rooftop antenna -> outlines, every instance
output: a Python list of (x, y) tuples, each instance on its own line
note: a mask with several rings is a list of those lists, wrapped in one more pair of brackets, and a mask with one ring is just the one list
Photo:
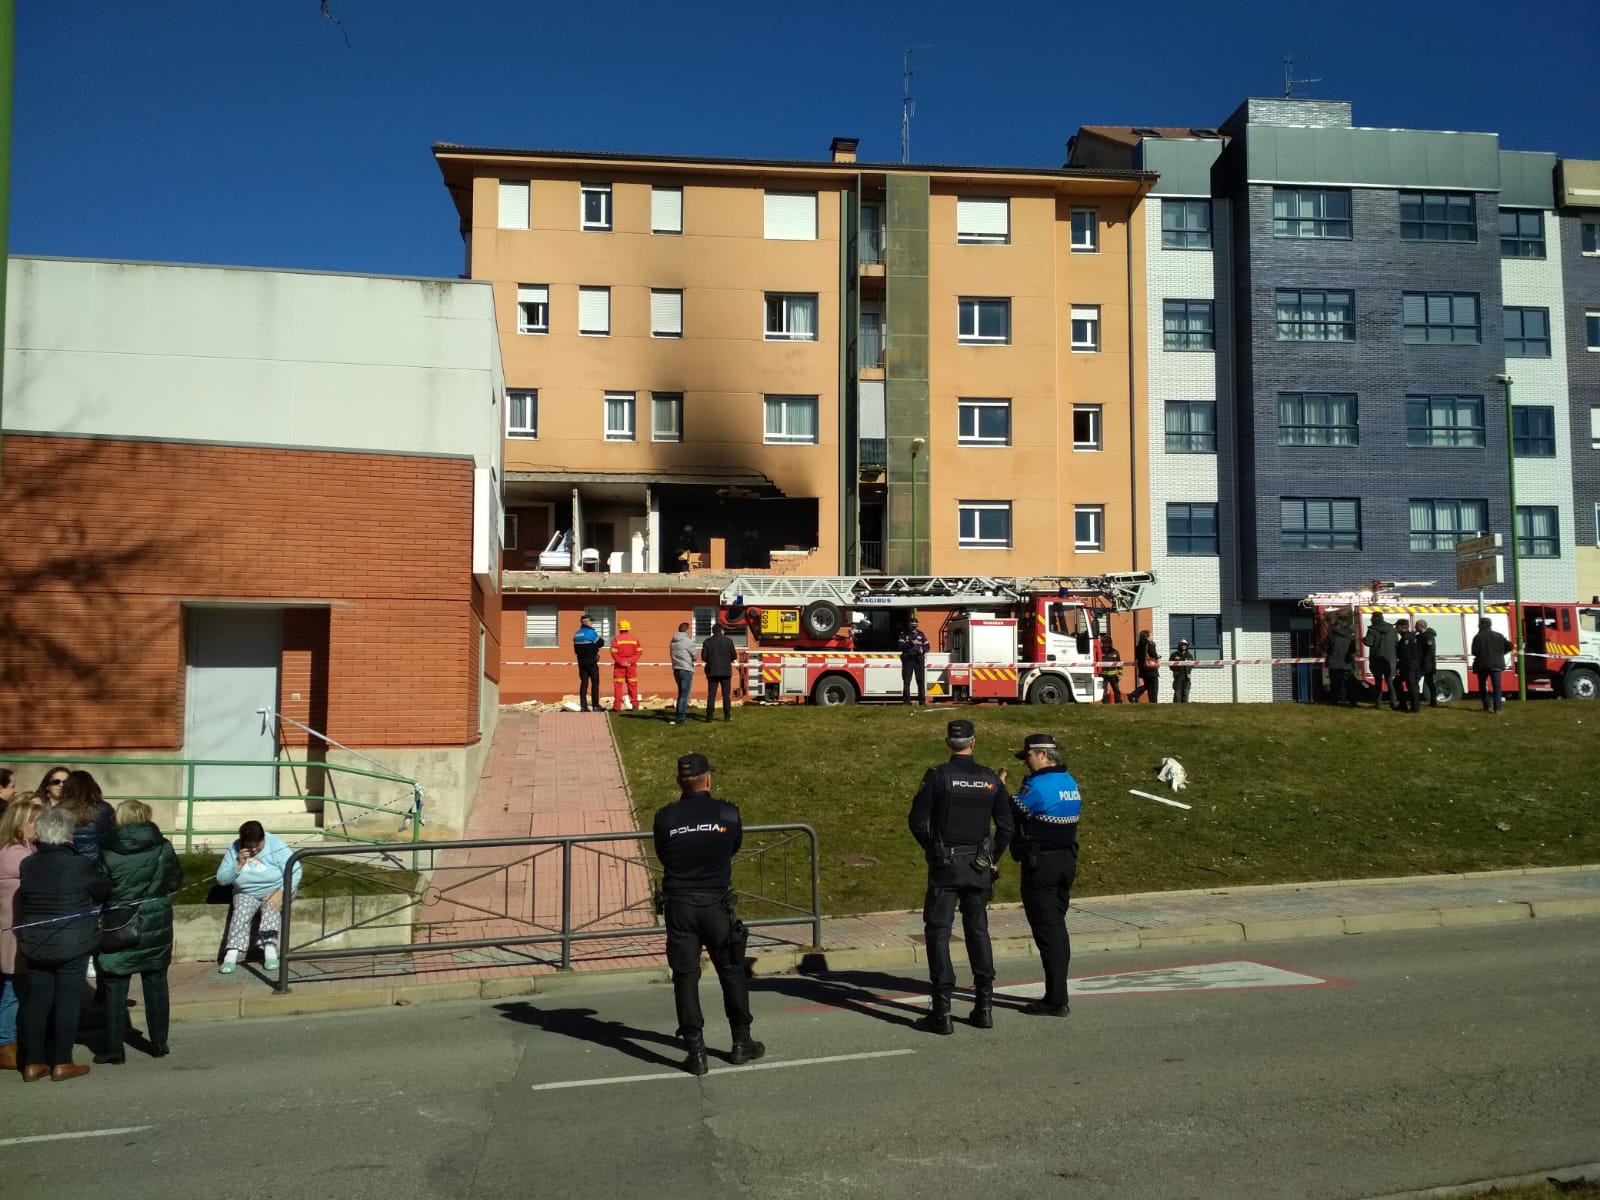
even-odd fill
[(903, 52), (902, 97), (901, 162), (905, 164), (910, 162), (910, 122), (915, 110), (915, 103), (910, 96), (910, 82), (913, 72), (911, 66), (911, 56), (916, 50), (932, 48), (925, 44), (905, 48)]
[(1298, 78), (1293, 75), (1294, 58), (1287, 55), (1282, 60), (1284, 71), (1284, 99), (1293, 99), (1293, 88), (1297, 85), (1319, 83), (1323, 81), (1320, 77), (1310, 78)]

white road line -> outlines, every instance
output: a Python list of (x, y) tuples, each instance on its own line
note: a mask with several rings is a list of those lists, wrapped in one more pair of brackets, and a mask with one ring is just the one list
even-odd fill
[[(714, 1069), (708, 1078), (715, 1078), (734, 1073), (866, 1060), (909, 1055), (916, 1053), (912, 1048), (793, 1060), (766, 1062)], [(676, 1079), (695, 1079), (682, 1070), (669, 1072), (566, 1081), (532, 1085), (531, 1091), (553, 1090)]]
[(89, 1138), (114, 1136), (141, 1132), (153, 1128), (150, 1124), (141, 1126), (114, 1128), (86, 1131), (29, 1136), (0, 1140), (0, 1146), (9, 1146)]

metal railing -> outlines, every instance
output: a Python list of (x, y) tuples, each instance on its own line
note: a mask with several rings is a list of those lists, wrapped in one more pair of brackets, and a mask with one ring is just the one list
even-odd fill
[(859, 570), (864, 573), (875, 573), (884, 571), (884, 545), (882, 541), (872, 541), (862, 540), (859, 544)]
[(885, 328), (881, 318), (870, 320), (863, 314), (858, 343), (858, 369), (883, 369), (885, 361)]
[(859, 238), (859, 261), (863, 264), (874, 265), (883, 263), (885, 238), (884, 230), (880, 227), (869, 227), (865, 226), (860, 229)]
[[(653, 909), (661, 868), (643, 852), (652, 842), (651, 831), (621, 832), (377, 845), (303, 847), (295, 850), (284, 870), (287, 877), (304, 859), (329, 858), (321, 886), (322, 918), (315, 932), (294, 943), (294, 905), (283, 905), (276, 993), (289, 991), (291, 966), (315, 960), (407, 957), (414, 971), (488, 965), (481, 951), (559, 945), (558, 959), (522, 958), (513, 962), (572, 968), (574, 943), (663, 935), (667, 931)], [(751, 928), (810, 925), (812, 945), (820, 948), (822, 936), (818, 835), (808, 824), (747, 825), (744, 846), (734, 860), (734, 883), (744, 923)], [(413, 871), (372, 871), (371, 858), (397, 863), (399, 854), (411, 857)], [(806, 878), (802, 885), (791, 868), (791, 850), (803, 843), (806, 850)], [(329, 880), (344, 876), (350, 879), (349, 896), (338, 895)], [(492, 851), (520, 852), (496, 862)], [(560, 871), (555, 887), (549, 887), (547, 871)], [(633, 844), (621, 852), (609, 848), (615, 843)], [(607, 859), (621, 871), (606, 872)], [(448, 960), (429, 965), (435, 954)]]
[(882, 469), (886, 467), (886, 438), (866, 438), (858, 438), (859, 456), (859, 464), (862, 469), (871, 468)]
[[(30, 763), (67, 766), (72, 769), (106, 766), (134, 768), (174, 768), (183, 770), (183, 792), (163, 795), (152, 791), (106, 790), (103, 798), (114, 805), (125, 799), (178, 804), (181, 822), (173, 822), (165, 832), (175, 840), (182, 836), (184, 853), (194, 850), (194, 838), (237, 837), (238, 823), (222, 829), (195, 828), (195, 804), (238, 804), (245, 820), (261, 814), (251, 814), (247, 807), (284, 801), (299, 802), (313, 801), (322, 804), (323, 825), (315, 829), (300, 831), (343, 843), (376, 844), (392, 842), (392, 838), (351, 833), (350, 828), (370, 814), (387, 814), (400, 819), (395, 831), (402, 834), (408, 826), (414, 843), (421, 838), (421, 788), (416, 780), (390, 772), (327, 762), (285, 759), (263, 760), (235, 760), (53, 755), (5, 755), (6, 764)], [(299, 790), (287, 794), (215, 795), (196, 793), (196, 771), (210, 767), (274, 769), (298, 783), (304, 774), (318, 772), (397, 785), (396, 801), (385, 804), (341, 798), (334, 787), (324, 791)], [(357, 816), (347, 821), (340, 810), (347, 808), (358, 810)], [(339, 814), (333, 822), (328, 821), (329, 810)], [(292, 836), (297, 830), (283, 830)], [(270, 817), (262, 823), (271, 826)]]

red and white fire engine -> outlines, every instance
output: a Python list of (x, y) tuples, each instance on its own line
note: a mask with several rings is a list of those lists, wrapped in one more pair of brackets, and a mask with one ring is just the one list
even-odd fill
[[(924, 664), (929, 695), (961, 700), (994, 700), (1040, 704), (1095, 701), (1101, 694), (1101, 640), (1112, 614), (1151, 606), (1155, 577), (1144, 571), (1089, 577), (998, 578), (957, 576), (735, 577), (721, 594), (722, 622), (748, 630), (748, 699), (774, 702), (803, 700), (829, 706), (902, 698), (902, 676), (897, 641), (909, 618), (916, 614), (933, 644)], [(937, 629), (929, 612), (945, 614)]]
[[(1518, 621), (1512, 602), (1485, 602), (1481, 613), (1515, 648), (1501, 682), (1506, 693), (1516, 693), (1516, 653), (1525, 653), (1528, 689), (1576, 699), (1595, 699), (1600, 693), (1600, 603), (1524, 601)], [(1339, 616), (1351, 618), (1358, 643), (1356, 668), (1359, 680), (1370, 686), (1365, 650), (1360, 645), (1374, 613), (1382, 612), (1390, 623), (1403, 617), (1414, 623), (1423, 618), (1436, 634), (1437, 670), (1435, 681), (1438, 700), (1445, 703), (1479, 691), (1471, 666), (1471, 642), (1478, 630), (1480, 608), (1476, 600), (1402, 596), (1389, 585), (1377, 584), (1366, 590), (1312, 594), (1302, 603), (1316, 612), (1316, 632), (1319, 646)]]

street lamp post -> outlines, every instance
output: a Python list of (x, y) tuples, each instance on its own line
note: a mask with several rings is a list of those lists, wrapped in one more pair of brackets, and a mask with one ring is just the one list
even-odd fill
[(918, 467), (920, 453), (927, 441), (921, 437), (913, 437), (910, 443), (910, 452), (912, 461), (911, 498), (911, 530), (912, 552), (911, 559), (912, 569), (911, 573), (914, 577), (919, 574), (919, 547), (917, 537), (918, 522), (917, 518), (918, 506)]
[(1493, 382), (1500, 383), (1504, 391), (1506, 418), (1507, 444), (1506, 448), (1509, 500), (1511, 515), (1511, 553), (1513, 600), (1512, 633), (1516, 657), (1519, 701), (1526, 701), (1526, 661), (1524, 652), (1523, 619), (1520, 583), (1520, 554), (1517, 518), (1516, 478), (1512, 397), (1513, 378), (1508, 373), (1497, 373), (1491, 377)]

